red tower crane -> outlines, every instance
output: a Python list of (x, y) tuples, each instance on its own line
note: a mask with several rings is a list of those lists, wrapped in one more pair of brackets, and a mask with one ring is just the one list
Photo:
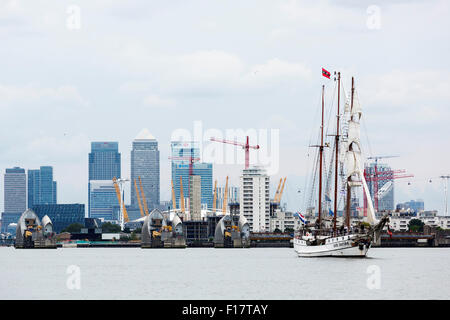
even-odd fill
[(200, 160), (200, 158), (196, 158), (196, 157), (189, 156), (173, 157), (172, 156), (168, 158), (172, 160), (180, 160), (189, 161), (189, 176), (192, 176), (193, 174), (193, 163)]
[(245, 150), (245, 169), (248, 169), (249, 167), (249, 149), (259, 149), (260, 147), (259, 145), (251, 146), (249, 144), (249, 136), (247, 136), (246, 139), (246, 143), (243, 143), (235, 141), (226, 140), (214, 138), (215, 137), (210, 138), (211, 141), (219, 142), (233, 145), (240, 146)]
[[(366, 159), (375, 159), (374, 173), (368, 172), (366, 168), (364, 171), (364, 175), (366, 182), (374, 182), (373, 184), (374, 208), (377, 213), (378, 210), (378, 182), (384, 180), (391, 180), (403, 178), (409, 178), (415, 176), (412, 174), (405, 174), (406, 170), (388, 170), (378, 171), (378, 160), (384, 158), (388, 158), (399, 157), (397, 156), (373, 156)], [(364, 192), (364, 215), (367, 216), (367, 199)]]

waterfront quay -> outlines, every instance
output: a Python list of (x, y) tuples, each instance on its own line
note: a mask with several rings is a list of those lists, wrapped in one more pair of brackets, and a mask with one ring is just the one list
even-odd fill
[[(395, 232), (391, 235), (384, 233), (381, 236), (380, 243), (374, 243), (372, 247), (450, 247), (450, 232), (447, 230), (432, 230), (425, 228), (424, 232)], [(293, 248), (292, 242), (293, 235), (289, 233), (251, 233), (250, 238), (250, 248)], [(75, 240), (66, 240), (57, 242), (57, 248), (132, 248), (141, 247), (141, 240), (119, 241), (104, 240), (100, 241)], [(193, 241), (187, 242), (187, 247), (194, 248), (210, 248), (214, 247), (214, 242), (206, 240), (200, 241)], [(15, 240), (11, 239), (0, 241), (0, 246), (13, 246)]]

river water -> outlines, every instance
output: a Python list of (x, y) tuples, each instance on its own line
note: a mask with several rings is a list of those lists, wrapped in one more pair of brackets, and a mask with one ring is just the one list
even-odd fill
[(116, 248), (59, 248), (55, 250), (17, 250), (11, 247), (0, 247), (0, 299), (302, 299), (450, 299), (450, 248), (371, 248), (366, 259), (339, 258), (298, 258), (291, 248), (218, 249), (210, 248), (165, 249)]

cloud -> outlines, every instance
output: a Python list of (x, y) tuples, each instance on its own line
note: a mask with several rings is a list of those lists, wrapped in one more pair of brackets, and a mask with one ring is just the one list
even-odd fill
[(399, 70), (395, 70), (379, 75), (369, 76), (364, 82), (364, 88), (370, 95), (372, 102), (388, 103), (407, 107), (412, 103), (434, 100), (450, 99), (450, 78), (447, 72), (443, 73), (442, 70), (434, 70), (417, 70), (411, 71)]
[(286, 16), (288, 22), (293, 23), (297, 26), (308, 27), (314, 28), (316, 30), (334, 27), (340, 27), (344, 26), (354, 28), (365, 28), (365, 24), (366, 14), (365, 10), (353, 10), (353, 8), (341, 6), (337, 5), (334, 1), (333, 3), (326, 1), (313, 1), (309, 2), (293, 0), (289, 0), (280, 5), (280, 12)]
[[(310, 80), (312, 72), (308, 66), (299, 62), (290, 62), (277, 58), (273, 58), (259, 64), (251, 64), (247, 63), (237, 55), (227, 52), (216, 50), (208, 51), (197, 51), (192, 53), (175, 56), (162, 55), (155, 57), (151, 61), (158, 61), (158, 64), (151, 63), (143, 66), (147, 73), (152, 75), (152, 79), (145, 81), (133, 81), (122, 84), (118, 90), (123, 93), (156, 92), (161, 95), (179, 95), (202, 94), (209, 95), (213, 94), (236, 93), (262, 90), (282, 84), (287, 85), (292, 85), (300, 81)], [(148, 99), (151, 105), (162, 102), (151, 94)]]
[(157, 95), (149, 95), (144, 98), (143, 103), (148, 106), (155, 107), (171, 107), (176, 105), (176, 101), (172, 99), (168, 98), (163, 98)]
[(312, 73), (309, 67), (301, 63), (293, 63), (281, 60), (277, 58), (273, 58), (262, 64), (256, 65), (250, 68), (250, 71), (242, 79), (242, 84), (253, 87), (265, 87), (268, 85), (274, 85), (282, 83), (291, 83), (296, 80), (307, 80), (311, 78)]
[(8, 107), (14, 104), (27, 103), (25, 104), (43, 102), (52, 102), (71, 101), (84, 106), (88, 105), (88, 101), (83, 98), (76, 87), (70, 85), (66, 85), (55, 87), (41, 87), (29, 84), (24, 86), (4, 85), (0, 85), (0, 107)]
[(287, 39), (292, 36), (293, 32), (293, 30), (289, 28), (283, 27), (279, 27), (270, 31), (269, 36), (270, 39), (277, 40), (282, 40)]
[[(5, 148), (2, 158), (6, 160), (11, 160), (15, 158), (22, 159), (22, 161), (27, 161), (28, 165), (32, 165), (37, 166), (40, 162), (63, 163), (70, 163), (75, 159), (84, 158), (89, 149), (90, 143), (89, 137), (86, 135), (81, 133), (63, 132), (60, 136), (50, 135), (38, 131), (32, 136), (27, 136), (23, 144), (13, 144), (7, 148)], [(29, 155), (33, 155), (30, 159)]]

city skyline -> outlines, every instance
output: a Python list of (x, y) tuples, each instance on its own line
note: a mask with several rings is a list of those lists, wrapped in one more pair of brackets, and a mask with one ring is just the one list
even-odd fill
[[(114, 215), (117, 215), (118, 205), (117, 200), (113, 186), (112, 180), (106, 180), (100, 179), (91, 181), (95, 181), (97, 187), (101, 186), (103, 188), (108, 188), (110, 189), (101, 191), (109, 194), (109, 199), (107, 202), (111, 204), (111, 217), (106, 220), (115, 219)], [(93, 141), (89, 144), (93, 147), (98, 148), (100, 145), (100, 149), (104, 148), (113, 150), (115, 152), (119, 155), (119, 161), (120, 165), (115, 167), (117, 169), (106, 170), (108, 176), (112, 174), (112, 171), (121, 172), (122, 164), (120, 159), (122, 154), (119, 152), (119, 143), (115, 141), (103, 142)], [(389, 201), (388, 199), (389, 206), (385, 201), (387, 200), (380, 200), (380, 210), (394, 210), (396, 205), (412, 201), (420, 200), (424, 202), (420, 196), (416, 196), (412, 198), (401, 201), (397, 200), (394, 200), (394, 187), (389, 192)], [(172, 175), (174, 174), (173, 163), (178, 163), (179, 168), (177, 168), (178, 171), (183, 172), (181, 175), (186, 178), (183, 181), (185, 195), (185, 199), (187, 197), (188, 187), (188, 161), (184, 160), (168, 160), (172, 165)], [(49, 174), (53, 177), (53, 166), (40, 166), (40, 169), (27, 169), (25, 179), (27, 180), (26, 187), (26, 191), (27, 205), (25, 206), (32, 208), (29, 206), (30, 192), (30, 184), (29, 186), (30, 178), (29, 173), (35, 174), (44, 168), (44, 170), (51, 169)], [(137, 207), (133, 207), (132, 198), (134, 187), (134, 183), (132, 184), (130, 179), (125, 185), (125, 203), (131, 208), (137, 211)], [(203, 171), (209, 168), (204, 168), (204, 165), (207, 165), (214, 169), (214, 165), (206, 163), (196, 163), (193, 167), (194, 176), (196, 174), (204, 175)], [(213, 181), (218, 180), (213, 174), (209, 180), (206, 187), (202, 184), (202, 193), (204, 188), (211, 188), (211, 194), (207, 196), (208, 207), (212, 207), (212, 189)], [(179, 208), (179, 181), (178, 183), (174, 183), (177, 205)], [(384, 170), (391, 170), (389, 165), (381, 161), (379, 164), (380, 173)], [(170, 141), (172, 156), (176, 156), (177, 152), (174, 153), (173, 148), (174, 144), (186, 144), (179, 141)], [(274, 181), (270, 181), (270, 197), (272, 197), (272, 193), (274, 193), (275, 189)], [(200, 157), (201, 153), (198, 147), (198, 143), (196, 142), (195, 152), (193, 154)], [(161, 199), (160, 202), (171, 202), (171, 198)], [(86, 205), (86, 216), (89, 216), (89, 211), (88, 207), (89, 199)], [(283, 200), (282, 202), (287, 204), (289, 209), (287, 210), (294, 211), (299, 210), (289, 208), (289, 203)], [(52, 189), (55, 194), (51, 193), (55, 199), (54, 205), (56, 203), (56, 189)], [(373, 171), (374, 163), (368, 163), (368, 167)], [(219, 180), (218, 191), (225, 186), (219, 183), (223, 182)], [(368, 182), (369, 189), (372, 190), (373, 182)], [(12, 170), (17, 169), (26, 170), (19, 167), (16, 167), (5, 170)], [(436, 210), (436, 208), (425, 207), (426, 210)], [(144, 128), (140, 133), (144, 132), (148, 133), (148, 129)], [(52, 187), (56, 188), (56, 181), (53, 181)], [(84, 203), (81, 201), (75, 201), (71, 203)], [(152, 141), (158, 141), (152, 135)], [(187, 154), (185, 150), (178, 154)], [(106, 174), (103, 172), (99, 175), (102, 177)], [(135, 139), (132, 142), (138, 141), (143, 139)], [(234, 187), (238, 189), (239, 182)], [(385, 181), (378, 186), (381, 188)], [(439, 215), (443, 215), (443, 212), (439, 212)], [(440, 177), (433, 177), (433, 179), (437, 179)], [(232, 188), (233, 186), (230, 184), (229, 188)], [(370, 191), (372, 195), (373, 197), (373, 191)], [(133, 151), (133, 147), (129, 150)], [(177, 174), (178, 178), (181, 174)], [(127, 167), (127, 164), (123, 165)], [(99, 177), (98, 173), (96, 177)], [(120, 178), (120, 174), (117, 174)], [(88, 194), (89, 192), (89, 186), (88, 188)], [(101, 217), (105, 217), (102, 214)], [(245, 168), (242, 167), (241, 170)], [(202, 203), (203, 205), (203, 198)]]
[[(367, 24), (367, 6), (353, 1), (308, 3), (294, 1), (237, 3), (147, 4), (114, 3), (104, 10), (104, 4), (94, 1), (80, 5), (82, 26), (78, 31), (66, 28), (67, 6), (63, 3), (45, 6), (34, 3), (27, 5), (7, 2), (0, 4), (5, 16), (14, 18), (3, 23), (4, 47), (0, 58), (8, 62), (0, 76), (0, 98), (3, 115), (9, 120), (0, 128), (3, 150), (0, 160), (0, 170), (16, 166), (35, 168), (44, 163), (54, 167), (59, 201), (63, 203), (88, 203), (86, 155), (91, 141), (119, 141), (123, 163), (129, 163), (129, 144), (141, 128), (148, 127), (160, 143), (161, 170), (161, 201), (170, 199), (170, 163), (164, 160), (170, 155), (169, 145), (173, 131), (180, 128), (191, 130), (193, 121), (201, 119), (205, 127), (219, 129), (280, 128), (280, 170), (271, 180), (287, 175), (285, 197), (291, 209), (300, 208), (301, 200), (297, 190), (302, 189), (307, 171), (308, 137), (317, 124), (314, 120), (321, 83), (326, 85), (326, 103), (331, 100), (334, 83), (321, 77), (320, 67), (342, 72), (344, 89), (348, 91), (350, 77), (354, 74), (364, 113), (363, 137), (369, 137), (367, 155), (396, 154), (402, 156), (387, 163), (394, 168), (404, 168), (415, 175), (411, 185), (399, 181), (396, 185), (395, 204), (423, 197), (427, 209), (436, 209), (443, 214), (444, 196), (441, 180), (431, 178), (448, 173), (447, 159), (450, 153), (446, 146), (449, 129), (446, 123), (450, 113), (447, 107), (450, 63), (446, 57), (449, 47), (447, 39), (449, 4), (443, 1), (379, 3), (382, 20), (380, 29), (370, 29)], [(213, 176), (223, 182), (228, 174), (231, 184), (237, 185), (241, 165), (215, 165)], [(238, 13), (234, 18), (236, 28), (229, 28), (229, 14)], [(129, 166), (122, 166), (123, 176), (130, 177)], [(21, 77), (17, 70), (27, 70), (28, 77)], [(435, 23), (422, 25), (416, 22), (428, 20)], [(122, 120), (120, 126), (115, 125), (119, 116)], [(0, 207), (5, 203), (1, 192)], [(210, 16), (201, 15), (206, 11), (211, 12)], [(253, 14), (256, 6), (259, 14)]]

